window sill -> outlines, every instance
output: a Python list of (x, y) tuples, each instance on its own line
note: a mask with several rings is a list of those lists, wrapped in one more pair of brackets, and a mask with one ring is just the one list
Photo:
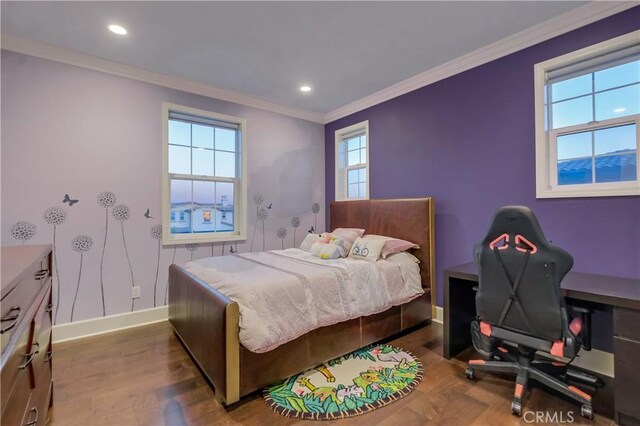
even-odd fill
[(577, 189), (573, 188), (563, 189), (538, 189), (536, 193), (536, 199), (559, 198), (576, 198), (599, 197), (608, 197), (631, 196), (640, 196), (640, 184), (628, 187), (612, 189), (597, 189), (593, 188), (587, 189)]

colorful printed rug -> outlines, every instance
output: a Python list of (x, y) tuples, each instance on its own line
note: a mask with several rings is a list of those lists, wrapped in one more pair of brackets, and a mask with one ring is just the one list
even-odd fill
[(292, 376), (269, 387), (264, 390), (264, 398), (267, 405), (277, 412), (285, 416), (311, 420), (328, 420), (356, 416), (372, 411), (397, 400), (411, 392), (419, 383), (424, 375), (421, 362), (403, 349), (387, 345), (371, 345), (335, 359), (299, 374)]

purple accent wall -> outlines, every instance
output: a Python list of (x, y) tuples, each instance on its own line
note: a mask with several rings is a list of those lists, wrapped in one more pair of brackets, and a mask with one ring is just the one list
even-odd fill
[(470, 261), (472, 247), (486, 233), (492, 213), (500, 206), (514, 204), (527, 205), (534, 210), (548, 238), (571, 253), (575, 260), (574, 271), (638, 278), (640, 274), (640, 197), (616, 197), (537, 200), (535, 196), (534, 64), (636, 30), (640, 28), (640, 6), (393, 99), (325, 125), (326, 191), (327, 202), (335, 199), (334, 168), (334, 130), (369, 119), (370, 137), (370, 190), (372, 198), (434, 196), (436, 203), (437, 304), (442, 306), (442, 272), (446, 267)]

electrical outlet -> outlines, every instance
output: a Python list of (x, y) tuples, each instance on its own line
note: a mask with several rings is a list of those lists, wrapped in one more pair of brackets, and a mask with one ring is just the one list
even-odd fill
[(141, 287), (139, 286), (135, 286), (133, 287), (132, 288), (132, 298), (140, 298), (141, 296)]

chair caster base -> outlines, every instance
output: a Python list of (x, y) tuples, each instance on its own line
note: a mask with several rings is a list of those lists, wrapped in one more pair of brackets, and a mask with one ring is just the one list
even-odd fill
[(475, 378), (475, 374), (473, 368), (469, 367), (466, 367), (465, 372), (465, 376), (470, 380), (474, 380)]
[(588, 420), (592, 420), (594, 419), (594, 415), (592, 407), (589, 405), (582, 405), (581, 408), (581, 415), (584, 417), (590, 419)]
[(516, 399), (514, 399), (511, 404), (511, 409), (512, 413), (519, 417), (521, 417), (522, 413), (522, 406), (520, 401)]

